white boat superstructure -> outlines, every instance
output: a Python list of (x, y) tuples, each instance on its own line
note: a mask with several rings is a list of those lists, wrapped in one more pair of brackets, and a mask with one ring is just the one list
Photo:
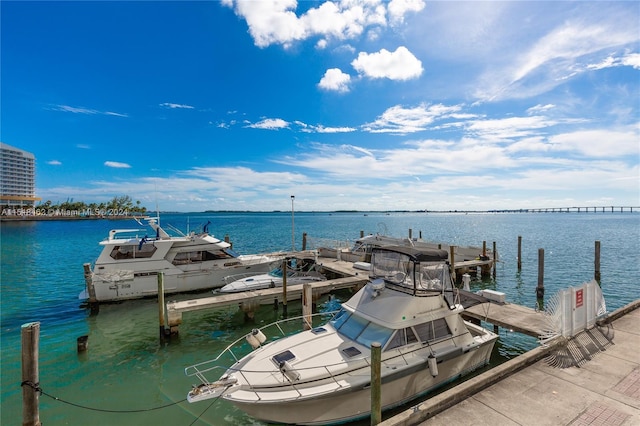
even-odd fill
[[(284, 279), (283, 266), (281, 265), (265, 274), (254, 275), (233, 280), (218, 290), (215, 291), (222, 293), (231, 293), (269, 288), (282, 287)], [(317, 282), (326, 280), (326, 277), (316, 270), (316, 264), (314, 259), (302, 258), (293, 258), (286, 259), (286, 273), (287, 285), (292, 285)], [(233, 275), (226, 279), (233, 279)]]
[(165, 293), (171, 293), (206, 290), (221, 287), (225, 284), (224, 277), (239, 273), (252, 274), (264, 273), (272, 269), (283, 256), (273, 255), (239, 255), (232, 251), (229, 243), (218, 239), (208, 233), (206, 224), (202, 233), (191, 232), (187, 235), (169, 235), (159, 224), (157, 218), (149, 218), (148, 225), (152, 231), (151, 237), (148, 229), (115, 229), (110, 231), (108, 237), (99, 243), (102, 249), (86, 282), (87, 287), (79, 298), (95, 298), (96, 302), (118, 301), (157, 295), (159, 271), (163, 273)]
[[(326, 323), (301, 332), (273, 340), (269, 326), (255, 330), (245, 337), (254, 350), (240, 358), (238, 348), (232, 345), (215, 359), (186, 368), (185, 374), (196, 377), (202, 382), (188, 393), (189, 403), (219, 397), (234, 404), (254, 418), (268, 422), (291, 424), (334, 424), (347, 422), (370, 416), (371, 402), (371, 346), (375, 341), (382, 347), (381, 380), (381, 405), (383, 410), (406, 403), (487, 364), (498, 335), (462, 319), (463, 307), (457, 303), (457, 292), (452, 285), (446, 251), (394, 246), (373, 249), (369, 283), (343, 304), (339, 312)], [(226, 354), (236, 360), (230, 367), (221, 365)], [(285, 328), (276, 324), (279, 332)]]
[[(338, 258), (341, 260), (352, 262), (369, 262), (373, 248), (377, 247), (394, 246), (401, 246), (412, 247), (420, 249), (440, 249), (449, 252), (450, 248), (449, 244), (438, 243), (426, 241), (420, 238), (396, 237), (378, 234), (369, 234), (356, 240), (350, 248), (317, 247), (320, 257)], [(493, 258), (493, 251), (487, 248), (484, 252), (482, 247), (466, 246), (455, 246), (455, 257), (456, 262), (485, 258), (484, 260), (488, 260)], [(496, 252), (496, 260), (499, 258)]]

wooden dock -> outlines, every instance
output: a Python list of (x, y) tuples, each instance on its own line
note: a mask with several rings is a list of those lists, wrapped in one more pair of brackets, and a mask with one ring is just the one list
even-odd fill
[[(229, 306), (238, 306), (247, 313), (251, 312), (262, 304), (279, 303), (283, 302), (283, 287), (274, 288), (229, 294), (222, 294), (210, 297), (181, 301), (170, 302), (166, 304), (168, 325), (175, 333), (175, 328), (182, 323), (182, 314), (186, 312), (208, 309), (217, 309)], [(311, 285), (314, 298), (333, 291), (364, 285), (368, 281), (368, 276), (351, 276), (347, 277), (313, 283)], [(289, 300), (298, 300), (302, 299), (303, 284), (287, 286), (285, 297)]]
[(463, 316), (477, 320), (487, 322), (492, 324), (496, 327), (501, 327), (512, 331), (517, 332), (538, 338), (543, 334), (546, 324), (546, 318), (544, 312), (523, 306), (509, 303), (500, 304), (491, 302), (487, 302), (466, 308)]
[[(166, 317), (168, 327), (171, 333), (177, 333), (178, 327), (183, 321), (183, 313), (207, 309), (218, 309), (230, 306), (239, 306), (249, 317), (261, 305), (274, 303), (278, 304), (293, 300), (300, 300), (302, 296), (303, 284), (287, 286), (286, 295), (281, 287), (229, 294), (220, 294), (208, 297), (181, 301), (173, 301), (166, 303)], [(335, 279), (312, 283), (312, 289), (314, 301), (320, 296), (338, 290), (353, 288), (359, 288), (367, 283), (369, 271), (354, 267), (354, 263), (333, 258), (318, 257), (317, 264), (328, 273), (340, 277)], [(493, 260), (481, 260), (477, 259), (454, 263), (459, 277), (461, 273), (489, 267), (493, 264)], [(497, 309), (491, 309), (493, 313)], [(478, 315), (482, 315), (482, 311)]]

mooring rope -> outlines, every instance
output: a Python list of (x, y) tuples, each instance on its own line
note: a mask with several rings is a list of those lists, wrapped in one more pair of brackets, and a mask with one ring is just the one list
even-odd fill
[(41, 395), (47, 396), (57, 401), (76, 407), (93, 411), (113, 413), (128, 413), (145, 412), (157, 410), (165, 408), (182, 403), (182, 402), (186, 401), (186, 398), (179, 401), (174, 402), (161, 406), (146, 409), (128, 410), (118, 410), (102, 409), (83, 405), (74, 403), (54, 396), (47, 393), (40, 387), (39, 383), (34, 383), (31, 381), (23, 381), (20, 386), (28, 386)]

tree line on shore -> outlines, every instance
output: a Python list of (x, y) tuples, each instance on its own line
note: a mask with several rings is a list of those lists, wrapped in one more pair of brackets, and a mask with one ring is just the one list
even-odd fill
[(131, 197), (127, 195), (116, 196), (108, 202), (96, 203), (87, 203), (80, 201), (75, 201), (71, 198), (64, 202), (56, 204), (49, 200), (36, 206), (36, 208), (48, 211), (53, 211), (57, 210), (62, 211), (95, 211), (99, 212), (108, 211), (126, 211), (130, 213), (139, 213), (143, 214), (147, 212), (147, 208), (141, 205), (139, 199), (134, 202)]

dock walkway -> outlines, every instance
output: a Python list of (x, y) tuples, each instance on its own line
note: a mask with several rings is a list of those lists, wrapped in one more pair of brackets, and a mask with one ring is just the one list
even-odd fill
[(614, 331), (613, 344), (581, 365), (562, 369), (554, 367), (546, 359), (557, 347), (539, 347), (504, 363), (461, 384), (382, 422), (381, 426), (410, 426), (488, 425), (492, 426), (543, 425), (557, 426), (576, 425), (627, 426), (640, 425), (640, 328), (640, 299), (626, 309), (626, 314), (614, 320), (611, 324)]

